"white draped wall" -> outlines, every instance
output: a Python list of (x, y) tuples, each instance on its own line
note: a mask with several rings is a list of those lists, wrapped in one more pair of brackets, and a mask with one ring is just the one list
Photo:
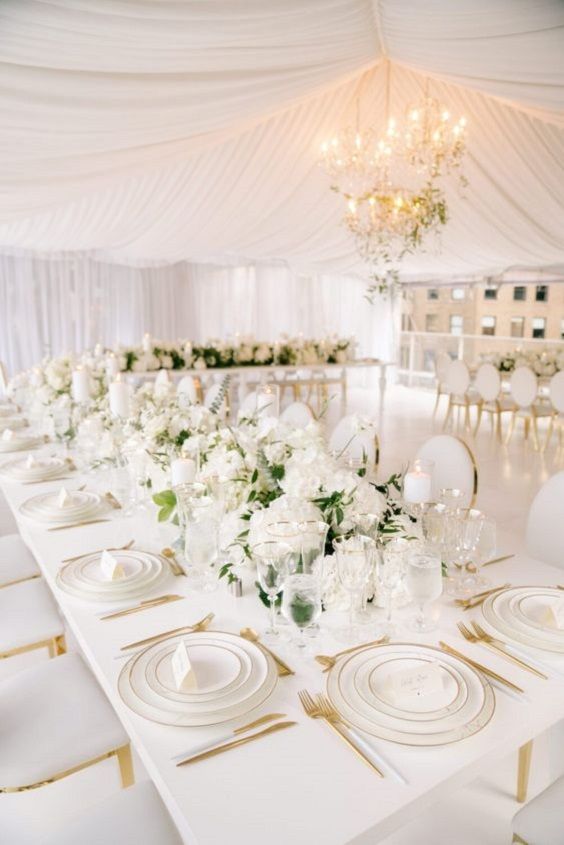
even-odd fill
[(156, 338), (189, 338), (196, 341), (248, 333), (262, 339), (276, 339), (283, 333), (316, 337), (335, 332), (343, 336), (354, 335), (359, 342), (359, 354), (376, 356), (389, 360), (394, 358), (399, 303), (388, 299), (371, 306), (363, 299), (364, 281), (336, 276), (306, 276), (297, 274), (281, 263), (224, 266), (181, 263), (166, 266), (140, 267), (106, 263), (83, 255), (42, 258), (23, 256), (0, 256), (0, 360), (5, 361), (11, 373), (35, 363), (47, 352), (81, 351), (100, 342), (109, 345), (138, 343), (146, 330)]

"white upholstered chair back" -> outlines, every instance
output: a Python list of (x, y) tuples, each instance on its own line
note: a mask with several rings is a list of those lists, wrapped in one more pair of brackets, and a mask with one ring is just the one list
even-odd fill
[[(222, 387), (222, 383), (214, 383), (205, 391), (204, 396), (204, 403), (203, 403), (206, 408), (210, 408), (217, 400), (221, 393)], [(226, 402), (224, 397), (221, 410), (222, 414), (226, 412)]]
[(564, 521), (563, 517), (564, 487), (564, 471), (560, 471), (547, 480), (536, 495), (529, 510), (526, 533), (527, 553), (533, 557), (564, 569)]
[(438, 500), (442, 488), (454, 488), (462, 490), (464, 495), (460, 506), (469, 507), (474, 506), (478, 485), (477, 469), (473, 455), (469, 448), (460, 438), (450, 435), (443, 434), (432, 437), (423, 444), (416, 454), (416, 458), (433, 461), (434, 465), (432, 476), (432, 494), (434, 502)]
[(513, 373), (510, 380), (510, 388), (511, 396), (517, 405), (521, 408), (529, 408), (534, 402), (537, 397), (538, 391), (538, 387), (537, 378), (534, 372), (529, 367), (517, 367)]
[(501, 391), (501, 378), (498, 370), (492, 363), (484, 363), (479, 368), (476, 374), (474, 385), (481, 398), (486, 402), (492, 402), (497, 399)]
[(446, 381), (448, 369), (452, 361), (451, 357), (445, 352), (438, 352), (435, 358), (435, 371), (438, 382), (442, 384)]
[(560, 371), (551, 377), (549, 388), (550, 399), (553, 406), (556, 411), (561, 414), (564, 414), (564, 371)]
[(280, 420), (296, 428), (305, 428), (308, 424), (314, 420), (314, 415), (309, 405), (303, 402), (296, 401), (290, 404), (280, 415)]
[(467, 391), (470, 385), (470, 374), (467, 366), (463, 361), (455, 360), (449, 363), (446, 375), (446, 386), (449, 392), (455, 396), (463, 396)]
[(257, 408), (257, 391), (252, 391), (248, 393), (240, 404), (239, 413), (247, 416), (251, 416), (256, 412)]
[(342, 453), (353, 459), (361, 460), (366, 455), (368, 465), (377, 466), (379, 458), (378, 438), (373, 430), (366, 430), (358, 431), (358, 426), (354, 415), (349, 415), (342, 418), (334, 429), (329, 439), (329, 447), (332, 452)]
[(179, 398), (182, 397), (186, 402), (193, 403), (197, 403), (198, 399), (196, 386), (192, 376), (184, 376), (177, 385), (177, 394)]

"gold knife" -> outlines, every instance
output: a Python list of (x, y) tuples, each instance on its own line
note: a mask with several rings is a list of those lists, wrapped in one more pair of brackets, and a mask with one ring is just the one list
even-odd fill
[(134, 543), (134, 540), (130, 540), (128, 543), (121, 547), (114, 547), (85, 552), (79, 554), (68, 558), (62, 559), (61, 563), (66, 563), (73, 562), (83, 557), (96, 554), (101, 554), (105, 551), (124, 551), (129, 550)]
[(69, 525), (62, 525), (47, 529), (50, 532), (64, 530), (94, 524), (102, 523), (110, 521), (109, 519), (105, 518), (97, 519), (68, 524)]
[(286, 713), (270, 713), (258, 718), (250, 723), (234, 729), (213, 741), (207, 743), (203, 746), (194, 748), (177, 755), (171, 758), (174, 762), (180, 761), (196, 754), (199, 754), (216, 747), (242, 734), (266, 724), (286, 717)]
[(124, 651), (131, 649), (158, 642), (162, 639), (166, 639), (176, 634), (193, 631), (194, 629), (198, 630), (203, 623), (209, 623), (214, 617), (214, 613), (209, 613), (201, 622), (194, 625), (182, 626), (172, 630), (148, 637), (139, 641), (127, 644), (119, 650)]
[(514, 555), (516, 554), (509, 554), (500, 557), (494, 558), (485, 562), (482, 566), (487, 566), (510, 559), (516, 556)]
[(487, 667), (468, 657), (440, 640), (439, 645), (442, 650), (462, 660), (483, 674), (504, 685), (516, 692), (520, 693), (524, 693), (524, 690), (502, 676)]
[(242, 737), (209, 750), (195, 755), (177, 763), (176, 766), (179, 767), (212, 757), (217, 755), (265, 736), (298, 724), (296, 721), (279, 722), (249, 736)]
[(171, 602), (183, 599), (186, 597), (174, 594), (166, 595), (142, 602), (138, 605), (104, 615), (98, 618), (105, 620), (119, 617), (135, 613), (151, 607), (159, 606)]

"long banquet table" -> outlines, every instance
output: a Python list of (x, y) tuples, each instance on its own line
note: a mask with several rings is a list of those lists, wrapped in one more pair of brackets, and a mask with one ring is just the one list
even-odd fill
[[(121, 701), (115, 684), (125, 661), (116, 657), (123, 644), (199, 620), (210, 610), (215, 613), (214, 629), (237, 632), (244, 626), (263, 628), (267, 617), (252, 585), (252, 572), (246, 580), (243, 598), (233, 597), (222, 582), (215, 593), (191, 592), (188, 578), (172, 577), (155, 592), (178, 592), (186, 599), (106, 622), (96, 616), (109, 607), (72, 598), (57, 587), (55, 577), (63, 558), (107, 546), (120, 546), (135, 537), (138, 548), (160, 549), (153, 524), (143, 515), (124, 518), (112, 511), (110, 521), (51, 533), (19, 515), (19, 504), (37, 493), (59, 488), (61, 481), (27, 485), (2, 480), (1, 487), (20, 527), (87, 661), (123, 723), (133, 745), (171, 813), (185, 843), (192, 845), (289, 845), (346, 845), (373, 845), (409, 821), (434, 802), (488, 771), (490, 765), (560, 720), (564, 714), (564, 659), (543, 653), (543, 661), (556, 667), (548, 682), (523, 671), (485, 649), (463, 642), (454, 625), (464, 615), (446, 598), (441, 599), (440, 630), (421, 638), (411, 634), (408, 640), (437, 644), (441, 638), (526, 688), (527, 700), (521, 702), (496, 691), (497, 709), (487, 727), (470, 738), (440, 748), (408, 747), (373, 739), (377, 749), (409, 782), (404, 786), (389, 776), (382, 780), (352, 754), (324, 724), (307, 718), (299, 706), (297, 690), (322, 691), (325, 677), (311, 657), (299, 658), (289, 645), (278, 650), (296, 671), (295, 676), (279, 678), (274, 694), (250, 718), (242, 717), (240, 725), (265, 712), (281, 712), (299, 725), (192, 766), (177, 768), (170, 758), (226, 732), (226, 724), (210, 728), (171, 727), (154, 724), (133, 713)], [(554, 585), (563, 579), (560, 570), (527, 557), (510, 536), (500, 537), (499, 554), (517, 552), (515, 558), (487, 570), (494, 583)], [(331, 654), (344, 646), (325, 631), (315, 651)], [(70, 489), (85, 482), (93, 486), (92, 478), (77, 476)]]

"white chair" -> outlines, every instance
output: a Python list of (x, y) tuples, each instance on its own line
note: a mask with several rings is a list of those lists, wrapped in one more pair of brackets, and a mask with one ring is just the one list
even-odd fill
[(561, 777), (533, 799), (527, 805), (520, 809), (514, 817), (512, 823), (513, 843), (521, 843), (521, 845), (561, 845), (564, 841), (564, 777)]
[(549, 396), (553, 411), (550, 421), (545, 443), (544, 448), (548, 447), (555, 425), (558, 433), (558, 451), (564, 450), (564, 371), (561, 371), (552, 376), (549, 385)]
[(192, 376), (184, 376), (179, 382), (177, 386), (177, 396), (185, 400), (187, 403), (196, 404), (199, 398), (197, 388), (194, 380)]
[(290, 404), (280, 415), (280, 420), (285, 423), (297, 428), (305, 428), (308, 424), (314, 420), (314, 415), (310, 406), (303, 402), (296, 401)]
[(474, 437), (478, 432), (483, 412), (490, 414), (492, 434), (494, 430), (494, 417), (495, 419), (495, 430), (499, 440), (502, 441), (502, 414), (516, 410), (516, 404), (509, 398), (502, 396), (502, 387), (500, 374), (497, 368), (491, 363), (484, 363), (478, 369), (474, 382), (474, 386), (482, 402), (477, 407), (477, 418), (474, 433)]
[(506, 441), (508, 443), (513, 433), (516, 419), (521, 418), (524, 422), (525, 439), (527, 439), (530, 429), (532, 432), (534, 449), (538, 449), (539, 445), (537, 418), (553, 416), (550, 405), (538, 401), (538, 380), (534, 372), (529, 367), (517, 367), (512, 374), (510, 381), (510, 393), (516, 407), (512, 414)]
[(120, 792), (70, 821), (62, 828), (52, 832), (38, 841), (36, 845), (108, 845), (114, 843), (121, 845), (182, 845), (182, 840), (152, 782), (144, 781)]
[(455, 360), (450, 362), (447, 369), (445, 382), (445, 386), (449, 394), (449, 402), (443, 428), (446, 428), (452, 417), (454, 408), (458, 408), (458, 414), (460, 414), (460, 409), (464, 407), (464, 424), (466, 429), (470, 432), (470, 407), (480, 405), (481, 399), (478, 394), (470, 389), (470, 374), (467, 366), (463, 361)]
[(379, 442), (377, 434), (371, 430), (358, 431), (358, 426), (354, 414), (342, 418), (334, 429), (329, 439), (329, 451), (341, 454), (345, 454), (353, 460), (362, 460), (366, 459), (367, 465), (377, 469), (380, 457)]
[(441, 396), (450, 394), (446, 386), (446, 380), (449, 366), (452, 360), (449, 354), (445, 352), (438, 352), (434, 362), (437, 387), (436, 400), (433, 413), (433, 417), (435, 417), (439, 404)]
[(110, 705), (91, 673), (78, 654), (66, 654), (56, 659), (40, 663), (17, 673), (0, 683), (0, 723), (2, 734), (2, 752), (0, 756), (0, 793), (18, 792), (52, 783), (109, 757), (116, 756), (119, 764), (122, 784), (125, 788), (133, 783), (133, 772), (128, 737)]
[(564, 521), (563, 517), (564, 499), (564, 471), (560, 471), (546, 481), (536, 495), (529, 509), (526, 532), (526, 544), (528, 554), (532, 557), (564, 569)]
[(11, 657), (40, 648), (47, 648), (50, 657), (56, 657), (65, 652), (64, 625), (55, 602), (47, 585), (41, 578), (34, 578), (0, 589), (0, 659)]
[(18, 583), (40, 577), (40, 572), (34, 557), (19, 534), (10, 534), (0, 537), (0, 589)]
[(257, 391), (255, 390), (248, 393), (245, 397), (241, 403), (239, 410), (239, 414), (247, 416), (252, 416), (256, 412), (257, 408)]
[(443, 434), (432, 437), (423, 444), (416, 454), (416, 458), (432, 461), (434, 465), (432, 475), (432, 496), (434, 501), (438, 501), (441, 489), (460, 489), (463, 493), (460, 502), (461, 507), (474, 507), (478, 490), (478, 475), (476, 463), (473, 455), (467, 444), (458, 437)]
[[(211, 385), (204, 393), (204, 401), (203, 403), (206, 408), (210, 408), (215, 405), (216, 405), (221, 395), (223, 388), (223, 382), (219, 382)], [(219, 416), (228, 416), (229, 411), (228, 402), (228, 394), (226, 393), (221, 402), (221, 406), (219, 410)]]

